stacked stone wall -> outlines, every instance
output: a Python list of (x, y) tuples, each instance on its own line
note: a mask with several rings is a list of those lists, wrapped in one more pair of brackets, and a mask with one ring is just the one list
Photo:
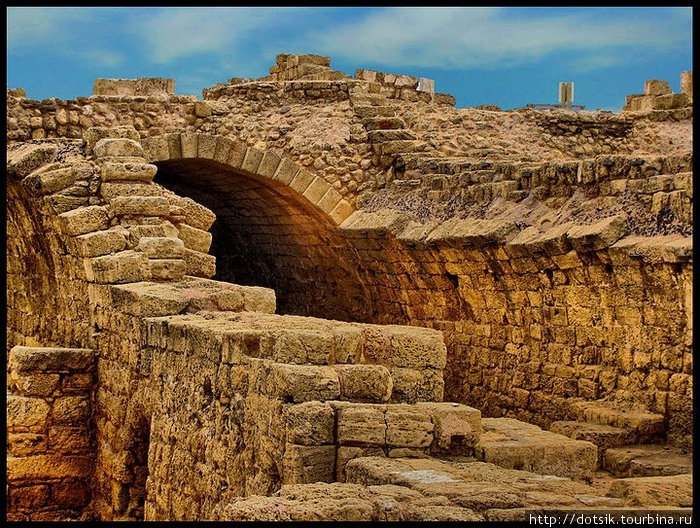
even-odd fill
[(94, 351), (87, 349), (38, 348), (15, 346), (9, 355), (7, 418), (7, 500), (8, 521), (47, 521), (73, 519), (86, 520), (91, 519), (91, 485), (95, 461), (95, 441), (93, 392), (96, 383)]

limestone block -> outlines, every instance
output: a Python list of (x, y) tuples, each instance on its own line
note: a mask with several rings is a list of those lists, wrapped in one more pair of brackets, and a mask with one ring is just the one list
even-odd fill
[(343, 199), (341, 199), (338, 203), (332, 210), (329, 215), (335, 224), (339, 226), (345, 222), (355, 211), (354, 207), (350, 203)]
[(143, 157), (144, 155), (143, 150), (139, 142), (125, 138), (104, 138), (106, 139), (101, 139), (95, 144), (94, 153), (96, 157)]
[(210, 210), (189, 198), (183, 198), (177, 201), (177, 205), (184, 210), (185, 218), (185, 222), (192, 227), (205, 231), (209, 229), (216, 219), (215, 214)]
[(361, 457), (381, 457), (385, 456), (383, 449), (379, 447), (340, 446), (338, 445), (336, 457), (336, 478), (338, 482), (345, 482), (345, 467), (350, 460)]
[(668, 82), (659, 80), (650, 79), (650, 80), (645, 81), (644, 88), (644, 95), (663, 95), (672, 93)]
[(692, 454), (687, 451), (668, 445), (658, 444), (638, 445), (629, 445), (607, 449), (604, 454), (602, 468), (618, 477), (636, 477), (665, 476), (688, 473), (692, 473)]
[(148, 262), (148, 258), (142, 253), (129, 250), (107, 255), (93, 258), (85, 260), (85, 272), (88, 281), (100, 283), (117, 283), (136, 282), (150, 278), (150, 266)]
[(670, 110), (690, 106), (690, 95), (683, 93), (678, 94), (672, 94), (662, 95), (654, 98), (653, 103), (653, 108), (659, 110)]
[(334, 369), (330, 367), (298, 365), (289, 365), (276, 363), (272, 366), (267, 386), (267, 390), (269, 395), (295, 402), (314, 401), (314, 400), (323, 401), (339, 399), (340, 393), (340, 387), (337, 374)]
[(477, 459), (507, 468), (516, 468), (543, 474), (577, 479), (590, 480), (597, 466), (598, 459), (596, 446), (589, 442), (570, 439), (564, 436), (545, 431), (536, 426), (508, 418), (484, 418), (482, 422), (483, 432), (476, 450)]
[(198, 154), (198, 142), (199, 134), (195, 132), (187, 131), (180, 135), (181, 147), (182, 159), (192, 158), (196, 158)]
[(450, 106), (455, 106), (456, 100), (454, 96), (450, 94), (442, 93), (436, 93), (433, 101), (437, 104), (447, 105)]
[(389, 355), (391, 364), (395, 367), (416, 368), (430, 368), (443, 369), (446, 364), (447, 351), (441, 333), (431, 329), (403, 326), (388, 326), (383, 328), (389, 331)]
[(210, 105), (205, 102), (194, 102), (194, 112), (195, 116), (200, 118), (209, 117), (212, 115), (212, 110)]
[(342, 195), (332, 187), (329, 187), (327, 191), (320, 200), (316, 203), (317, 207), (327, 214), (330, 214), (340, 202), (342, 199)]
[(179, 238), (161, 237), (141, 237), (135, 250), (144, 252), (149, 258), (168, 259), (175, 259), (182, 256), (185, 248), (183, 241)]
[(113, 79), (99, 78), (94, 81), (93, 90), (93, 95), (110, 96), (160, 96), (175, 94), (175, 80), (167, 78), (148, 78), (126, 79)]
[(248, 147), (246, 151), (244, 159), (241, 166), (241, 170), (249, 172), (256, 175), (259, 167), (264, 155), (263, 151), (253, 147)]
[(534, 240), (532, 250), (540, 249), (551, 255), (562, 254), (566, 253), (571, 249), (571, 245), (567, 237), (567, 233), (575, 226), (570, 221), (551, 228), (545, 231)]
[(214, 157), (217, 145), (217, 137), (205, 134), (200, 134), (199, 136), (197, 148), (197, 157), (204, 159), (213, 159)]
[(49, 163), (53, 160), (58, 150), (57, 146), (53, 144), (24, 144), (17, 148), (7, 152), (7, 170), (8, 178), (21, 179), (40, 167)]
[(125, 237), (121, 230), (111, 229), (107, 230), (96, 231), (78, 236), (74, 238), (77, 254), (81, 256), (90, 257), (94, 257), (111, 253), (125, 249), (127, 242)]
[(335, 473), (335, 446), (306, 446), (287, 443), (285, 453), (283, 459), (283, 484), (300, 483), (327, 482), (333, 482)]
[(693, 78), (692, 75), (692, 71), (683, 71), (681, 73), (680, 86), (681, 92), (687, 94), (692, 100), (693, 86), (692, 82)]
[(46, 452), (48, 445), (46, 434), (28, 433), (23, 432), (21, 433), (8, 433), (7, 438), (7, 443), (8, 451), (14, 456), (24, 456), (38, 454)]
[(92, 165), (83, 163), (69, 166), (57, 166), (51, 170), (48, 169), (54, 165), (40, 168), (27, 176), (22, 182), (24, 186), (40, 194), (48, 194), (55, 193), (73, 185), (76, 181), (89, 179), (92, 175)]
[(185, 275), (187, 268), (185, 261), (181, 259), (151, 259), (149, 263), (150, 265), (150, 275), (153, 280), (181, 280)]
[(302, 168), (295, 174), (294, 179), (290, 182), (289, 186), (300, 194), (303, 194), (315, 178), (313, 174), (304, 168)]
[(19, 394), (30, 396), (50, 396), (59, 386), (60, 378), (59, 374), (33, 373), (25, 373), (18, 371), (13, 371), (8, 380), (14, 388)]
[(216, 274), (216, 260), (215, 256), (195, 251), (185, 248), (182, 257), (186, 264), (186, 274), (199, 277), (209, 278)]
[(573, 226), (567, 233), (569, 240), (576, 251), (581, 252), (604, 249), (614, 244), (627, 233), (626, 220), (626, 215), (618, 215), (609, 217), (588, 226)]
[(134, 127), (130, 125), (125, 126), (107, 127), (91, 127), (86, 130), (83, 136), (87, 144), (87, 151), (92, 152), (96, 144), (102, 139), (116, 139), (123, 138), (130, 139), (136, 142), (140, 142), (140, 134)]
[(329, 404), (316, 401), (287, 406), (285, 409), (287, 441), (294, 444), (311, 445), (334, 444), (335, 412)]
[(629, 478), (616, 480), (608, 490), (607, 496), (620, 498), (625, 500), (626, 505), (650, 507), (658, 506), (675, 507), (691, 507), (693, 503), (692, 494), (693, 487), (691, 474), (682, 474), (684, 475)]
[(237, 169), (241, 168), (246, 155), (247, 147), (245, 143), (236, 140), (232, 140), (232, 144), (230, 149), (228, 153), (226, 164), (233, 168)]
[(85, 424), (90, 417), (91, 409), (89, 397), (85, 396), (63, 396), (55, 399), (51, 411), (51, 417), (54, 423), (66, 425), (80, 425)]
[(340, 384), (340, 396), (342, 400), (383, 402), (388, 400), (391, 396), (393, 385), (392, 379), (388, 369), (380, 365), (334, 365), (333, 367), (337, 372)]
[(194, 251), (202, 253), (207, 253), (211, 246), (212, 238), (212, 234), (207, 231), (195, 228), (183, 223), (177, 226), (179, 238), (183, 241), (185, 247)]
[(157, 169), (155, 165), (143, 163), (117, 163), (107, 162), (103, 164), (101, 173), (103, 181), (116, 181), (123, 180), (134, 181), (151, 182), (156, 175)]
[(48, 440), (50, 449), (56, 452), (64, 454), (75, 454), (88, 453), (92, 446), (91, 433), (90, 427), (80, 426), (52, 426), (49, 430)]
[(17, 346), (10, 350), (9, 361), (10, 370), (29, 371), (45, 371), (49, 372), (70, 371), (79, 371), (88, 370), (94, 367), (95, 361), (94, 351), (87, 349), (68, 348), (36, 347)]
[(441, 370), (425, 368), (421, 370), (406, 368), (395, 368), (390, 370), (393, 382), (393, 389), (391, 401), (397, 402), (412, 403), (423, 401), (440, 401), (443, 399), (444, 387), (444, 382)]
[(387, 427), (384, 415), (385, 406), (381, 405), (361, 404), (350, 404), (337, 407), (337, 441), (339, 445), (362, 446), (386, 446), (386, 433)]
[(326, 193), (330, 187), (328, 183), (322, 178), (316, 177), (304, 192), (303, 196), (308, 199), (311, 203), (315, 204), (319, 202)]
[(473, 450), (480, 440), (482, 430), (481, 421), (481, 414), (479, 410), (461, 404), (446, 402), (440, 402), (430, 403), (422, 402), (417, 404), (417, 407), (430, 416), (434, 426), (433, 434), (434, 440), (431, 449), (438, 452), (446, 452), (452, 454), (467, 454)]
[(47, 454), (45, 455), (36, 455), (25, 457), (8, 456), (7, 461), (7, 478), (9, 482), (22, 481), (31, 481), (51, 479), (86, 478), (93, 472), (93, 458), (86, 456), (68, 456)]
[(257, 173), (262, 176), (269, 178), (272, 178), (281, 162), (281, 157), (273, 151), (266, 151), (264, 155), (257, 170)]
[(118, 196), (111, 201), (110, 205), (113, 211), (117, 215), (165, 216), (169, 214), (170, 207), (167, 199), (163, 197), (153, 196)]
[(387, 446), (398, 447), (405, 447), (422, 448), (430, 446), (433, 441), (433, 433), (434, 425), (429, 416), (418, 407), (406, 405), (390, 405), (386, 407), (385, 418), (387, 426), (386, 442)]
[(74, 236), (105, 229), (109, 227), (109, 219), (107, 213), (107, 208), (103, 206), (90, 206), (76, 209), (60, 214), (59, 217), (62, 227), (64, 233), (70, 236)]
[(43, 399), (13, 395), (10, 393), (7, 397), (7, 424), (8, 428), (36, 428), (43, 429), (49, 416), (50, 408), (48, 404)]
[(295, 330), (289, 330), (278, 336), (276, 338), (272, 348), (272, 355), (277, 362), (301, 364), (309, 363), (319, 365), (323, 365), (328, 364), (333, 353), (334, 341), (332, 333), (321, 330), (309, 329)]

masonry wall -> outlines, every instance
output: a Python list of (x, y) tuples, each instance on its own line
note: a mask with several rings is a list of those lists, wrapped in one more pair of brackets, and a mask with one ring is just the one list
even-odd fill
[(8, 520), (17, 521), (91, 520), (93, 515), (90, 508), (92, 479), (95, 461), (95, 442), (93, 393), (96, 382), (94, 352), (88, 349), (32, 348), (18, 346), (13, 348), (9, 355), (7, 418), (7, 471), (8, 497), (7, 510)]

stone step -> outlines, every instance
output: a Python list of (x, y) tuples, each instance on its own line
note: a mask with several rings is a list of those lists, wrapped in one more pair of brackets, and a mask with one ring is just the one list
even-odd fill
[(660, 444), (653, 444), (649, 445), (641, 445), (618, 447), (607, 449), (604, 456), (602, 468), (619, 477), (640, 477), (665, 476), (692, 473), (692, 453), (687, 450), (672, 446)]
[(359, 93), (350, 93), (350, 100), (353, 105), (364, 106), (387, 106), (387, 99), (385, 96), (377, 94)]
[(394, 107), (390, 106), (357, 105), (352, 108), (357, 116), (362, 118), (377, 117), (395, 117), (395, 111)]
[(416, 135), (411, 131), (403, 129), (398, 129), (394, 130), (376, 130), (368, 132), (368, 137), (371, 142), (375, 143), (399, 140), (412, 140), (416, 139)]
[(537, 473), (590, 481), (597, 467), (597, 447), (591, 442), (580, 440), (573, 440), (563, 435), (543, 430), (536, 426), (510, 418), (484, 418), (482, 422), (483, 432), (480, 443), (476, 448), (477, 459), (511, 469), (520, 469)]
[(400, 458), (389, 459), (371, 456), (355, 458), (346, 465), (347, 482), (370, 486), (384, 485), (401, 486), (417, 491), (426, 496), (445, 497), (456, 505), (484, 514), (487, 520), (527, 520), (526, 509), (564, 509), (616, 508), (623, 505), (622, 500), (601, 496), (598, 490), (586, 484), (561, 477), (547, 476), (519, 470), (507, 469), (489, 463), (479, 462), (472, 459)]
[(373, 151), (380, 155), (391, 155), (406, 152), (411, 152), (420, 149), (424, 144), (424, 142), (420, 140), (392, 140), (381, 143), (376, 143), (372, 145)]
[(612, 484), (606, 496), (621, 499), (629, 506), (642, 506), (646, 508), (653, 507), (688, 508), (692, 507), (693, 503), (692, 493), (693, 489), (691, 473), (680, 475), (647, 477), (627, 478), (619, 479)]
[(569, 421), (553, 422), (549, 428), (550, 432), (563, 435), (575, 440), (581, 440), (590, 442), (594, 444), (598, 447), (598, 459), (599, 467), (601, 466), (604, 454), (607, 449), (626, 445), (630, 443), (635, 435), (628, 430), (620, 428), (592, 423)]
[(572, 401), (570, 405), (570, 411), (576, 417), (576, 421), (600, 424), (630, 430), (635, 436), (633, 443), (654, 443), (661, 439), (665, 433), (666, 429), (665, 419), (663, 415), (641, 410), (613, 408), (614, 403), (599, 401)]
[(403, 119), (396, 117), (372, 117), (362, 119), (363, 124), (368, 131), (377, 130), (383, 130), (402, 129), (407, 127)]

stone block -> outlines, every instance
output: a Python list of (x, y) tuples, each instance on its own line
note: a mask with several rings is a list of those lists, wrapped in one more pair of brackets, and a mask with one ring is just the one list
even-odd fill
[(74, 236), (105, 229), (110, 225), (106, 207), (102, 206), (90, 206), (88, 207), (82, 207), (60, 214), (59, 217), (64, 233), (70, 236)]
[(359, 401), (384, 402), (389, 400), (391, 396), (393, 385), (392, 379), (388, 369), (386, 367), (378, 365), (334, 365), (333, 367), (337, 372), (340, 385), (340, 398), (344, 400)]
[(334, 444), (335, 412), (329, 404), (313, 401), (285, 407), (287, 441), (294, 444), (311, 445)]
[(441, 333), (431, 329), (403, 326), (389, 326), (383, 328), (389, 332), (389, 360), (394, 367), (411, 368), (431, 368), (442, 369), (446, 366), (447, 351)]
[(607, 496), (623, 499), (628, 506), (657, 507), (669, 507), (673, 508), (684, 507), (692, 507), (693, 503), (692, 493), (693, 487), (691, 474), (682, 474), (684, 475), (627, 478), (616, 480), (609, 488)]
[(180, 280), (186, 275), (187, 266), (184, 260), (180, 259), (155, 259), (151, 258), (149, 263), (150, 265), (150, 275), (153, 280)]
[(198, 277), (208, 278), (214, 276), (216, 272), (216, 260), (215, 256), (185, 248), (182, 257), (186, 264), (186, 274)]
[(313, 174), (307, 170), (302, 167), (296, 174), (294, 178), (290, 183), (289, 186), (300, 194), (304, 195), (303, 194), (315, 178)]
[(442, 401), (444, 390), (444, 382), (442, 374), (442, 370), (425, 368), (421, 370), (406, 368), (392, 368), (390, 371), (393, 382), (392, 402), (414, 403), (421, 401)]
[(207, 231), (195, 228), (183, 223), (177, 226), (179, 238), (183, 241), (185, 247), (194, 251), (202, 253), (207, 253), (211, 246), (212, 238), (212, 234)]
[(350, 203), (343, 199), (341, 199), (338, 203), (332, 210), (329, 214), (330, 217), (336, 225), (340, 225), (352, 215), (355, 211), (355, 209)]
[(89, 370), (95, 365), (95, 352), (86, 348), (62, 348), (17, 346), (10, 350), (9, 364), (10, 370), (57, 372), (76, 370)]
[(144, 155), (143, 150), (139, 142), (132, 140), (134, 139), (118, 138), (104, 138), (106, 139), (101, 139), (95, 144), (94, 153), (96, 157), (143, 157)]
[(429, 416), (418, 407), (406, 405), (390, 405), (386, 407), (385, 418), (387, 426), (386, 442), (387, 446), (396, 447), (401, 447), (424, 448), (430, 446), (433, 441), (433, 433), (434, 425)]
[(9, 377), (9, 381), (16, 391), (20, 394), (30, 396), (49, 396), (55, 392), (59, 387), (60, 378), (59, 374), (36, 373), (34, 372), (29, 373), (18, 371), (13, 371)]
[(614, 244), (627, 233), (626, 220), (626, 215), (616, 215), (587, 226), (574, 226), (566, 233), (569, 240), (576, 251), (581, 252), (604, 249)]
[(264, 155), (264, 152), (256, 148), (252, 147), (248, 147), (245, 154), (241, 167), (240, 166), (241, 170), (246, 171), (253, 174), (257, 174), (259, 167)]
[(59, 166), (49, 170), (52, 165), (41, 168), (27, 176), (22, 183), (26, 188), (40, 194), (49, 194), (58, 192), (71, 186), (78, 180), (86, 180), (92, 178), (92, 166), (88, 164), (77, 164), (73, 166)]
[(85, 260), (85, 271), (87, 280), (91, 282), (104, 283), (117, 283), (138, 282), (150, 278), (150, 267), (147, 256), (140, 252), (128, 250), (108, 255), (93, 258)]
[(345, 482), (345, 468), (348, 462), (356, 458), (365, 457), (384, 457), (385, 453), (381, 447), (370, 447), (348, 446), (338, 446), (336, 456), (336, 480), (339, 482)]
[(7, 461), (7, 476), (8, 482), (27, 482), (50, 479), (62, 479), (73, 478), (84, 479), (91, 475), (93, 470), (93, 458), (86, 456), (69, 456), (49, 454), (45, 455), (36, 455), (25, 457), (18, 457), (8, 456)]
[(170, 209), (169, 201), (165, 197), (151, 196), (120, 196), (113, 199), (110, 203), (113, 213), (120, 216), (127, 215), (152, 216), (168, 216)]
[(268, 178), (272, 178), (281, 162), (281, 157), (273, 151), (268, 151), (264, 153), (264, 154), (259, 166), (257, 170), (257, 174)]
[(270, 376), (267, 382), (267, 391), (268, 395), (295, 402), (337, 400), (340, 395), (340, 387), (337, 374), (333, 368), (320, 366), (290, 365), (275, 363), (271, 366)]
[(127, 242), (125, 236), (120, 230), (112, 229), (96, 231), (77, 236), (74, 239), (76, 251), (79, 256), (90, 257), (94, 257), (116, 252), (125, 249)]
[(325, 482), (333, 482), (335, 475), (335, 446), (310, 446), (291, 444), (287, 443), (283, 459), (283, 484)]
[(688, 95), (692, 100), (693, 86), (692, 82), (693, 80), (692, 71), (683, 71), (681, 73), (680, 86), (681, 92)]
[(655, 96), (668, 94), (672, 93), (668, 82), (659, 80), (650, 79), (650, 80), (645, 81), (644, 88), (644, 95), (655, 95)]
[(289, 185), (293, 180), (296, 175), (300, 170), (300, 166), (295, 163), (288, 158), (284, 157), (281, 161), (271, 179), (277, 180), (286, 185)]
[(93, 448), (92, 439), (92, 433), (90, 428), (83, 425), (79, 426), (56, 426), (50, 427), (48, 439), (49, 448), (53, 451), (64, 454), (76, 454), (87, 453)]
[(101, 173), (103, 181), (120, 181), (124, 180), (128, 181), (151, 182), (157, 173), (157, 168), (155, 165), (143, 163), (117, 163), (107, 162), (103, 164)]
[(149, 258), (156, 259), (177, 259), (183, 255), (185, 246), (182, 240), (178, 238), (164, 237), (141, 237), (135, 250), (144, 252)]
[(8, 178), (13, 179), (21, 179), (40, 167), (49, 163), (54, 159), (59, 147), (53, 144), (23, 144), (19, 148), (7, 152), (7, 170)]
[[(8, 489), (8, 514), (13, 510), (28, 510), (34, 512), (45, 506), (49, 499), (49, 486), (44, 484), (34, 485), (16, 487), (14, 486)], [(12, 520), (8, 516), (8, 520)]]
[(206, 134), (199, 134), (198, 142), (197, 147), (197, 157), (203, 159), (213, 159), (216, 151), (217, 143), (217, 137)]
[(7, 427), (11, 429), (14, 428), (22, 428), (43, 429), (47, 421), (50, 410), (50, 406), (43, 399), (19, 396), (11, 394), (7, 396)]
[(316, 177), (304, 192), (303, 195), (306, 198), (313, 204), (317, 204), (330, 188), (329, 184), (322, 178)]
[(381, 405), (359, 404), (349, 404), (337, 407), (337, 441), (339, 445), (360, 446), (385, 446), (387, 426), (384, 415), (385, 406)]
[(62, 396), (54, 400), (51, 411), (51, 416), (53, 423), (65, 425), (82, 425), (88, 422), (91, 415), (91, 407), (89, 397), (85, 396)]
[(9, 452), (14, 456), (27, 456), (46, 452), (48, 445), (46, 434), (22, 432), (20, 433), (7, 433), (7, 447)]
[(446, 402), (423, 402), (416, 404), (418, 408), (430, 417), (434, 425), (433, 435), (434, 441), (431, 447), (431, 451), (453, 454), (470, 454), (478, 443), (482, 434), (481, 414), (479, 410), (461, 404)]

